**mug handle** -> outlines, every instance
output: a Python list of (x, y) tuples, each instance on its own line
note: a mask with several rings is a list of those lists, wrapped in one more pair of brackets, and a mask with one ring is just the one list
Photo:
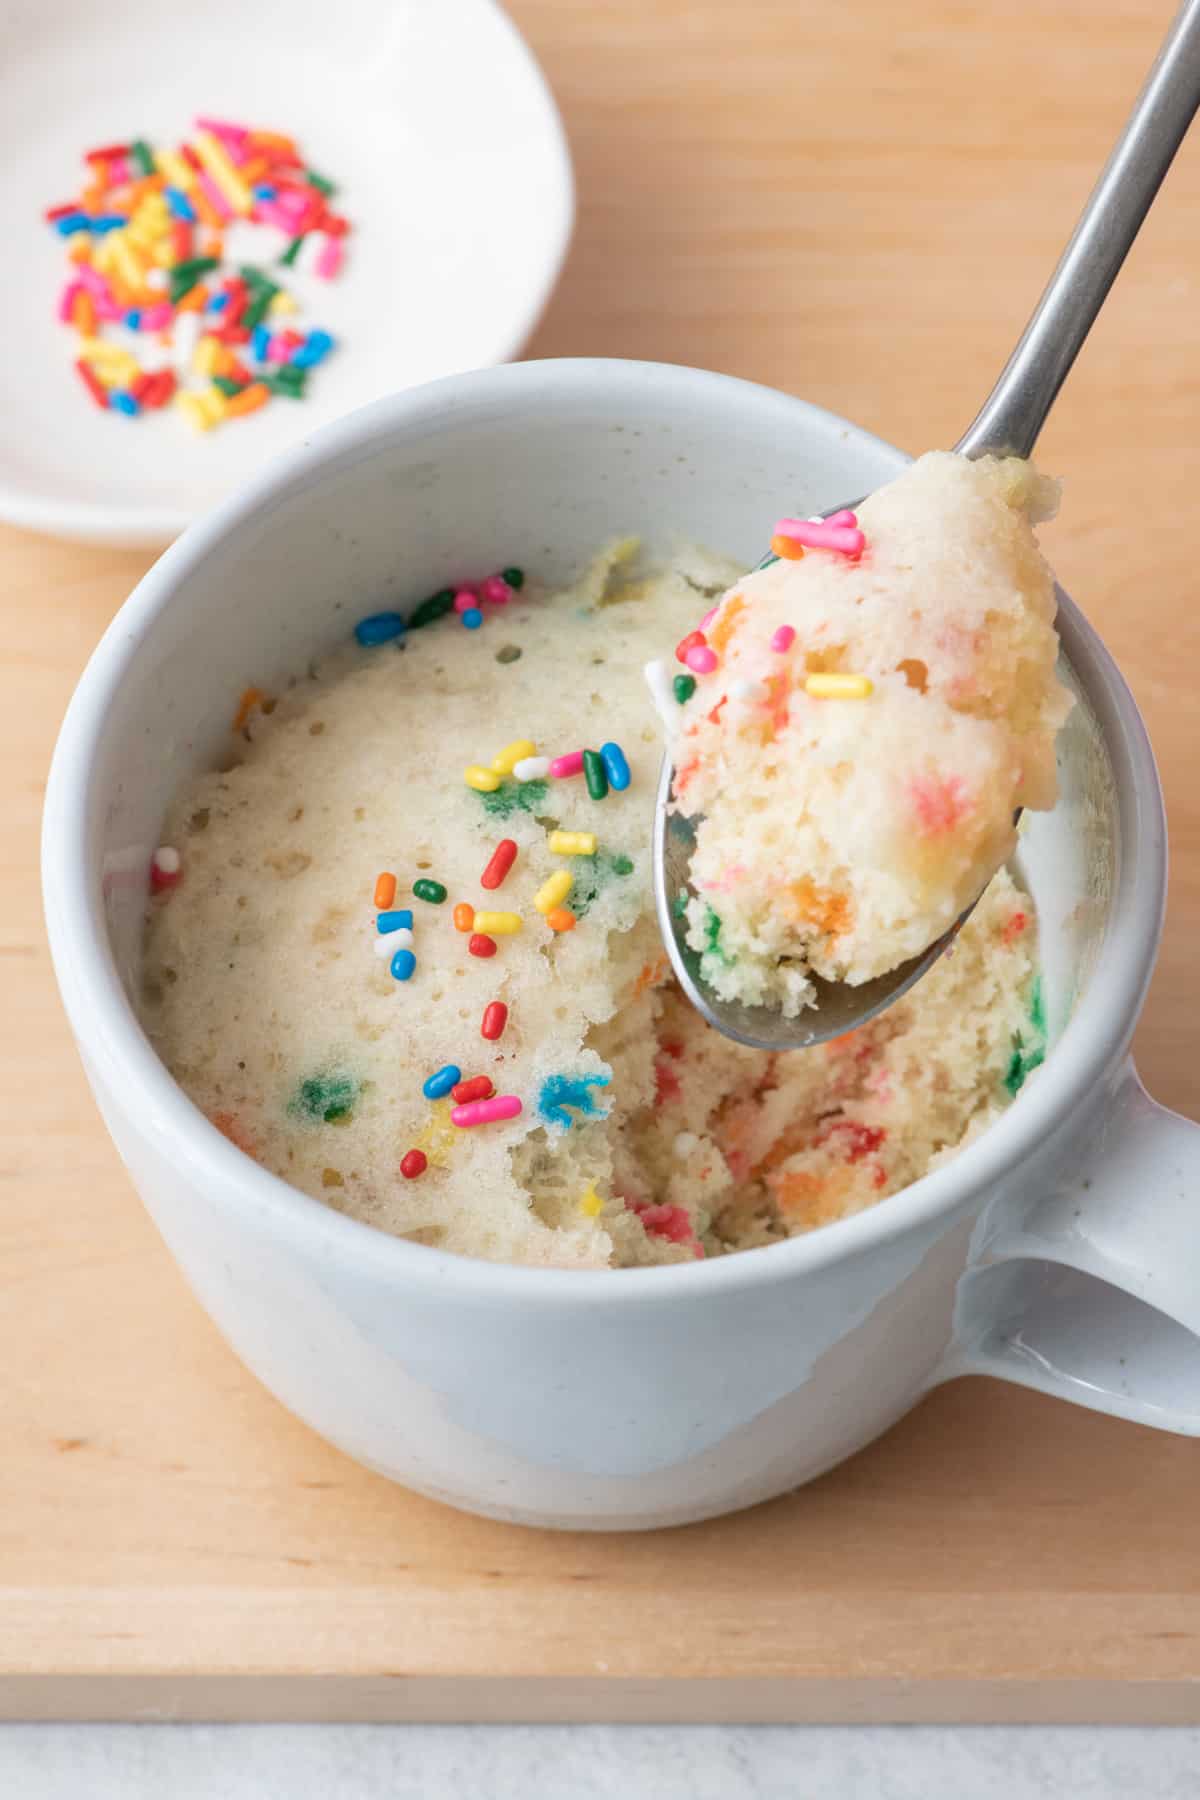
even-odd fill
[(953, 1343), (930, 1385), (966, 1374), (989, 1374), (1117, 1416), (1187, 1435), (1200, 1436), (1200, 1126), (1156, 1104), (1145, 1091), (1130, 1060), (1079, 1168), (1077, 1160), (1048, 1194), (1032, 1196), (1023, 1209), (1006, 1202), (984, 1212), (956, 1295)]

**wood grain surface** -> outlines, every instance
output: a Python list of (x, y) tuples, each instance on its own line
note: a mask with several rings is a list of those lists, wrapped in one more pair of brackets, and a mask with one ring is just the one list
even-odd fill
[[(0, 1307), (0, 1716), (461, 1718), (1200, 1719), (1200, 1447), (979, 1381), (943, 1389), (869, 1451), (803, 1491), (738, 1518), (640, 1538), (536, 1534), (454, 1514), (366, 1474), (294, 1421), (241, 1369), (190, 1297), (125, 1179), (88, 1096), (53, 991), (36, 887), (37, 828), (47, 760), (68, 693), (96, 638), (149, 559), (0, 532), (4, 629), (0, 865), (6, 1072)], [(954, 440), (992, 381), (1054, 261), (1167, 23), (1166, 0), (908, 0), (740, 0), (513, 0), (562, 104), (576, 157), (581, 215), (571, 261), (531, 353), (627, 355), (709, 365), (803, 394), (914, 450)], [(1067, 480), (1063, 516), (1047, 538), (1059, 574), (1116, 653), (1146, 714), (1167, 786), (1174, 878), (1162, 959), (1137, 1041), (1141, 1071), (1158, 1098), (1200, 1116), (1200, 1052), (1194, 946), (1200, 917), (1200, 787), (1195, 772), (1200, 352), (1200, 142), (1186, 146), (1045, 435), (1042, 462)]]

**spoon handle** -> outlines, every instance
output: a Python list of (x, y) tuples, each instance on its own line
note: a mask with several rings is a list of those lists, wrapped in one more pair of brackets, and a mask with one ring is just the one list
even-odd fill
[(1020, 339), (987, 400), (955, 449), (969, 458), (993, 452), (1029, 456), (1052, 405), (1135, 238), (1200, 103), (1200, 0), (1183, 1), (1122, 133), (1098, 179), (1072, 235)]

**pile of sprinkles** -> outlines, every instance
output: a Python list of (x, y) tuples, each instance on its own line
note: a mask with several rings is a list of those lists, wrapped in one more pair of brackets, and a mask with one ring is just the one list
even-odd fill
[[(171, 403), (199, 431), (255, 412), (275, 397), (302, 399), (310, 373), (336, 346), (328, 330), (296, 328), (300, 305), (288, 282), (293, 271), (331, 281), (342, 267), (350, 222), (330, 205), (335, 184), (307, 165), (294, 139), (279, 133), (199, 116), (188, 139), (175, 147), (154, 147), (141, 137), (85, 151), (86, 181), (77, 198), (47, 208), (43, 217), (66, 244), (70, 270), (58, 302), (58, 318), (78, 333), (76, 371), (97, 407), (133, 418)], [(254, 261), (273, 240), (274, 253), (264, 268)]]

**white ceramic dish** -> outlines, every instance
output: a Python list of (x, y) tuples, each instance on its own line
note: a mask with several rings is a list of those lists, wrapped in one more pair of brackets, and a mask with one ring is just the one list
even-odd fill
[[(345, 0), (323, 7), (259, 0), (250, 15), (238, 0), (212, 0), (198, 8), (169, 8), (144, 0), (97, 8), (76, 0), (8, 0), (0, 81), (0, 234), (8, 266), (0, 302), (0, 518), (22, 526), (97, 543), (157, 546), (170, 540), (196, 515), (241, 487), (269, 458), (332, 419), (380, 395), (445, 374), (506, 360), (518, 351), (540, 315), (562, 265), (573, 221), (573, 184), (562, 124), (538, 66), (514, 27), (493, 0)], [(84, 149), (140, 133), (152, 142), (177, 142), (200, 112), (294, 134), (311, 162), (339, 183), (338, 203), (354, 223), (344, 274), (332, 283), (309, 277), (296, 283), (312, 300), (311, 323), (328, 327), (343, 345), (315, 374), (303, 404), (276, 400), (248, 420), (199, 436), (175, 413), (131, 421), (93, 408), (74, 369), (74, 335), (54, 317), (66, 262), (64, 242), (42, 221), (42, 210), (79, 192)]]
[(44, 840), (45, 894), (55, 967), (94, 1091), (130, 1173), (199, 1298), (245, 1361), (292, 1410), (359, 1460), (438, 1499), (526, 1523), (613, 1529), (685, 1522), (749, 1504), (805, 1481), (868, 1442), (938, 1381), (987, 1371), (1125, 1417), (1200, 1434), (1200, 1230), (1194, 1210), (1200, 1131), (1153, 1105), (1132, 1074), (1127, 1049), (1157, 948), (1165, 883), (1165, 834), (1154, 764), (1133, 700), (1102, 645), (1064, 595), (1060, 627), (1081, 700), (1062, 738), (1062, 797), (1055, 813), (1031, 818), (1022, 856), (1039, 907), (1052, 1053), (1004, 1117), (957, 1159), (879, 1206), (788, 1243), (707, 1262), (648, 1270), (576, 1273), (487, 1265), (384, 1236), (295, 1191), (235, 1150), (177, 1088), (144, 1039), (131, 1007), (150, 858), (170, 791), (225, 744), (230, 706), (250, 670), (269, 684), (341, 638), (372, 595), (429, 592), (463, 563), (487, 566), (498, 550), (556, 581), (617, 531), (706, 540), (749, 562), (760, 554), (765, 521), (785, 509), (810, 513), (895, 474), (904, 457), (843, 421), (774, 392), (682, 367), (568, 361), (495, 368), (390, 399), (337, 423), (190, 532), (146, 576), (95, 652), (67, 715), (48, 787)]

